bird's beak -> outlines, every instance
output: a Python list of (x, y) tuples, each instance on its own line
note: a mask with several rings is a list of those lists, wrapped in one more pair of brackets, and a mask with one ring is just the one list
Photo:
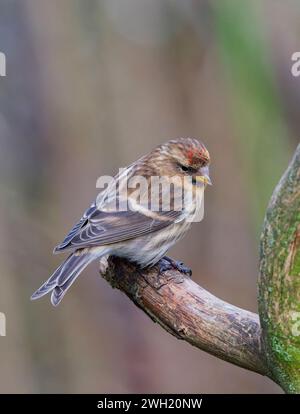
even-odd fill
[(208, 185), (212, 185), (212, 183), (209, 174), (209, 167), (207, 166), (205, 167), (200, 168), (199, 173), (200, 171), (200, 175), (196, 176), (196, 182), (200, 184)]
[(210, 177), (207, 175), (203, 175), (205, 176), (197, 176), (196, 178), (196, 182), (199, 183), (206, 185), (212, 185), (212, 183)]

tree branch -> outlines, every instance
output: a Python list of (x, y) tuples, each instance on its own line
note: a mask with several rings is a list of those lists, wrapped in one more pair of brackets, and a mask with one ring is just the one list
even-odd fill
[(110, 257), (106, 272), (102, 275), (113, 287), (121, 290), (154, 321), (160, 324), (166, 331), (198, 348), (229, 362), (252, 371), (268, 376), (280, 385), (286, 392), (300, 392), (300, 144), (289, 166), (275, 190), (266, 214), (261, 240), (260, 277), (259, 286), (259, 311), (262, 329), (257, 315), (229, 304), (212, 295), (187, 277), (176, 270), (167, 271), (159, 276), (157, 267), (142, 270), (123, 259)]
[(257, 315), (224, 302), (211, 294), (198, 285), (188, 277), (175, 270), (167, 271), (159, 276), (157, 267), (142, 270), (123, 259), (110, 257), (108, 268), (103, 276), (113, 287), (121, 290), (154, 321), (158, 323), (167, 331), (178, 338), (186, 341), (193, 345), (222, 359), (244, 368), (266, 375), (268, 371), (262, 352), (260, 339), (261, 333), (259, 320)]

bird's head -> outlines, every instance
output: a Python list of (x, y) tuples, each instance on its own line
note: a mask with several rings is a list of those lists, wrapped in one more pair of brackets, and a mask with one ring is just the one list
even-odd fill
[(161, 172), (160, 175), (176, 176), (184, 177), (188, 176), (192, 177), (194, 184), (202, 184), (206, 185), (211, 183), (209, 175), (209, 171), (210, 155), (203, 143), (193, 138), (181, 138), (177, 139), (171, 140), (160, 146), (154, 150), (153, 155), (154, 160), (159, 164)]

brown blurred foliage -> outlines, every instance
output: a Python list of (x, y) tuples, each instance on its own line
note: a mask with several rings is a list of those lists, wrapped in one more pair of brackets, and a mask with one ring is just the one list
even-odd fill
[[(220, 38), (226, 27), (221, 21), (216, 1), (166, 1), (28, 0), (0, 0), (0, 48), (7, 56), (7, 78), (0, 78), (1, 201), (0, 275), (0, 310), (7, 316), (7, 336), (0, 339), (0, 392), (82, 392), (179, 392), (198, 393), (203, 392), (242, 393), (280, 392), (279, 388), (269, 380), (216, 359), (172, 337), (157, 326), (119, 292), (113, 290), (98, 276), (96, 263), (87, 269), (58, 308), (54, 310), (47, 299), (34, 303), (29, 301), (30, 294), (51, 274), (62, 258), (51, 254), (54, 246), (60, 241), (96, 195), (95, 181), (101, 174), (112, 174), (168, 138), (183, 136), (199, 137), (205, 142), (212, 156), (211, 172), (214, 185), (206, 194), (205, 221), (194, 225), (192, 231), (169, 253), (192, 267), (194, 279), (209, 291), (239, 306), (256, 311), (256, 289), (259, 229), (263, 216), (251, 201), (258, 195), (264, 206), (295, 144), (299, 113), (295, 104), (299, 98), (299, 82), (290, 76), (290, 54), (300, 46), (296, 41), (300, 17), (300, 9), (296, 1), (287, 3), (263, 0), (263, 11), (257, 1), (247, 1), (259, 16), (251, 28), (261, 28), (267, 47), (266, 51), (280, 109), (275, 113), (284, 133), (275, 144), (265, 125), (278, 125), (266, 110), (262, 125), (255, 117), (238, 129), (235, 95), (245, 104), (245, 112), (252, 112), (249, 97), (236, 90), (236, 82), (229, 77), (222, 55), (230, 53)], [(256, 144), (260, 152), (259, 176), (254, 154), (249, 163), (247, 156), (252, 135), (258, 137)], [(268, 173), (272, 179), (260, 187), (260, 179)], [(228, 8), (236, 8), (236, 2), (226, 0)], [(283, 161), (278, 167), (276, 159)]]

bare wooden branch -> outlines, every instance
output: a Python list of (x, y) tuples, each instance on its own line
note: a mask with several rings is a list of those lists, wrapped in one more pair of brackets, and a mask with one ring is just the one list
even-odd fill
[(133, 264), (118, 258), (111, 258), (106, 272), (103, 276), (113, 287), (121, 290), (139, 307), (171, 334), (217, 357), (239, 366), (264, 375), (268, 374), (261, 347), (260, 339), (261, 333), (259, 319), (257, 315), (224, 302), (211, 294), (198, 285), (189, 277), (180, 273), (176, 270), (167, 271), (159, 276), (157, 268), (141, 270)]

